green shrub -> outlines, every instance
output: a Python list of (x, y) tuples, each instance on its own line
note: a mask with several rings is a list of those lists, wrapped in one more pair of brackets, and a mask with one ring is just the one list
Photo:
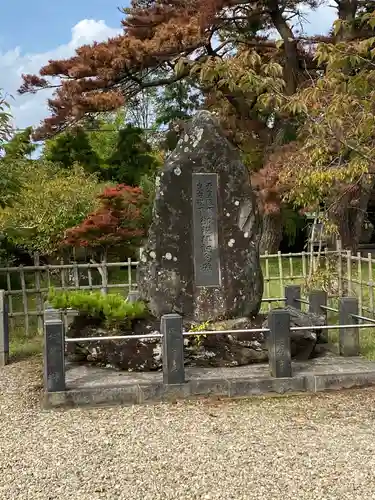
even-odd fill
[(106, 295), (96, 291), (84, 291), (80, 290), (72, 291), (58, 291), (51, 289), (48, 296), (49, 303), (56, 309), (73, 309), (79, 311), (79, 313), (94, 317), (101, 318), (109, 323), (133, 320), (147, 316), (147, 309), (145, 304), (141, 301), (133, 303), (128, 303), (121, 294), (111, 293)]

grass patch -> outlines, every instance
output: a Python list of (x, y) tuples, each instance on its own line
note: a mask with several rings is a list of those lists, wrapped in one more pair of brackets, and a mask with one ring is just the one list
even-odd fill
[(19, 333), (11, 335), (10, 342), (10, 357), (11, 361), (18, 361), (29, 358), (42, 353), (43, 347), (43, 334), (35, 334), (31, 337), (27, 337), (23, 334)]
[(360, 329), (360, 345), (361, 355), (370, 360), (375, 360), (375, 324), (373, 328), (366, 328)]

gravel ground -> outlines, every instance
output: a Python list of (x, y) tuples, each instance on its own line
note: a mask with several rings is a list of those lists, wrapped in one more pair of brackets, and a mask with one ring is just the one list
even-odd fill
[(51, 499), (97, 500), (101, 499), (158, 500), (180, 499), (244, 500), (371, 499), (375, 499), (375, 391), (371, 389), (303, 397), (222, 401), (206, 401), (146, 406), (57, 411), (43, 411), (40, 407), (40, 359), (17, 363), (0, 370), (0, 500)]

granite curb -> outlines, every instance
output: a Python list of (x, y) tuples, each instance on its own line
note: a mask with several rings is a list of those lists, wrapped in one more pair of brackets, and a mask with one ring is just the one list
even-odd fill
[(87, 406), (128, 405), (163, 402), (200, 397), (216, 397), (239, 398), (280, 394), (291, 394), (308, 392), (313, 393), (324, 391), (357, 388), (375, 385), (375, 371), (366, 371), (350, 373), (314, 374), (303, 375), (287, 378), (254, 378), (248, 379), (242, 378), (234, 379), (192, 379), (183, 384), (164, 385), (162, 382), (135, 384), (127, 384), (119, 386), (105, 386), (89, 387), (78, 389), (72, 389), (60, 392), (44, 392), (44, 404), (45, 408)]

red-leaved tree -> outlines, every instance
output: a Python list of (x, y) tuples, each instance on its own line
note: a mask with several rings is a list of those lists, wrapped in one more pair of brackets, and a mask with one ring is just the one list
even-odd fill
[(147, 203), (147, 200), (141, 188), (119, 184), (118, 186), (106, 188), (102, 194), (98, 197), (100, 201), (100, 206), (96, 211), (89, 214), (85, 220), (79, 225), (68, 230), (62, 243), (62, 246), (75, 247), (86, 247), (94, 253), (99, 253), (102, 257), (106, 255), (109, 249), (121, 248), (131, 250), (140, 245), (146, 229), (146, 219), (144, 213), (144, 209)]

